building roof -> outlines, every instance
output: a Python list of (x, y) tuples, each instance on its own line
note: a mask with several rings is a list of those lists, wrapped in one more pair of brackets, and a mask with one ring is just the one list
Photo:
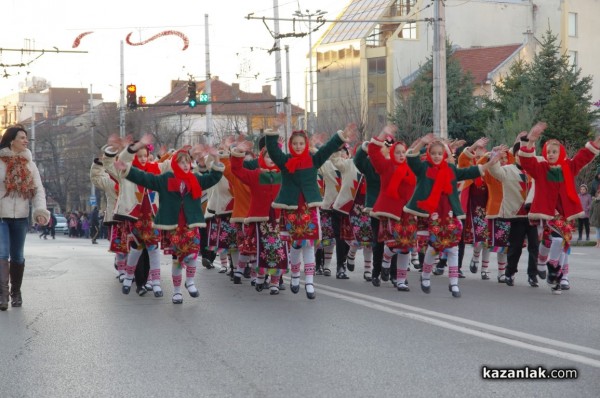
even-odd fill
[(463, 70), (471, 73), (474, 79), (474, 83), (479, 84), (485, 83), (488, 79), (488, 74), (496, 69), (507, 60), (513, 56), (520, 48), (522, 44), (512, 44), (510, 45), (491, 47), (482, 47), (463, 49), (456, 49), (453, 54), (452, 57), (458, 60)]
[(353, 40), (363, 39), (371, 30), (376, 23), (372, 22), (382, 16), (386, 11), (391, 1), (389, 0), (353, 0), (345, 9), (337, 19), (342, 20), (351, 20), (356, 22), (348, 23), (344, 22), (334, 23), (328, 31), (323, 36), (320, 41), (320, 44), (328, 44)]
[[(230, 85), (216, 78), (211, 79), (211, 91), (212, 101), (244, 101), (239, 103), (228, 103), (224, 104), (212, 103), (212, 114), (217, 115), (246, 115), (253, 114), (257, 115), (274, 114), (276, 102), (251, 102), (254, 101), (264, 101), (275, 100), (276, 98), (270, 91), (270, 85), (263, 86), (262, 92), (258, 93), (251, 93), (240, 90), (238, 82)], [(207, 106), (200, 103), (194, 108), (189, 108), (187, 104), (188, 90), (188, 81), (172, 81), (172, 91), (154, 104), (156, 105), (181, 103), (181, 108), (175, 107), (166, 108), (161, 108), (161, 113), (173, 113), (182, 110), (189, 114), (204, 114)], [(206, 81), (201, 81), (196, 83), (198, 96), (205, 91)], [(304, 110), (298, 106), (292, 105), (292, 115), (304, 114)], [(157, 110), (159, 108), (154, 107), (149, 109)]]

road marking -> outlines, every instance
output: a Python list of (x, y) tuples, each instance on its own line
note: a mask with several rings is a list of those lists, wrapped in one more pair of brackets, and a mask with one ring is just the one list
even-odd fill
[[(600, 360), (593, 359), (585, 356), (536, 345), (541, 343), (551, 346), (559, 346), (563, 348), (581, 352), (590, 355), (600, 356), (600, 351), (589, 347), (581, 346), (513, 330), (421, 308), (366, 295), (320, 284), (314, 284), (319, 289), (318, 293), (384, 312), (423, 322), (440, 327), (489, 340), (545, 354), (595, 367), (600, 369)], [(471, 327), (462, 326), (448, 322), (462, 323)], [(505, 337), (494, 333), (505, 334), (514, 338)], [(519, 340), (530, 340), (525, 342)], [(401, 309), (389, 308), (396, 307)], [(472, 328), (484, 329), (477, 330)]]

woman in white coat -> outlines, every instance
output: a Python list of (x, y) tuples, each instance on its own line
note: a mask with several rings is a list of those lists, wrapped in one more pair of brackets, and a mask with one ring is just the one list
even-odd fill
[(27, 147), (28, 143), (27, 133), (21, 124), (7, 127), (0, 141), (0, 310), (4, 311), (8, 309), (9, 293), (9, 280), (11, 304), (14, 308), (22, 306), (21, 286), (23, 278), (25, 261), (24, 256), (24, 244), (29, 225), (28, 217), (30, 202), (33, 208), (33, 219), (40, 225), (47, 225), (50, 215), (46, 207), (45, 192), (41, 182), (39, 171), (32, 159), (32, 155)]

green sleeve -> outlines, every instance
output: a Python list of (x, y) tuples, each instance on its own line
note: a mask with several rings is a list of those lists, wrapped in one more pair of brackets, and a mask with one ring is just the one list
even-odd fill
[(328, 142), (319, 149), (313, 156), (313, 166), (316, 168), (320, 168), (330, 156), (338, 150), (344, 142), (337, 132), (336, 134), (331, 137)]
[(162, 187), (163, 175), (156, 175), (142, 171), (134, 167), (131, 167), (128, 174), (125, 178), (130, 181), (138, 185), (144, 186), (144, 187), (153, 191), (160, 191)]
[(279, 168), (283, 170), (288, 159), (288, 155), (283, 152), (278, 144), (279, 135), (266, 135), (266, 145), (267, 151), (272, 160)]

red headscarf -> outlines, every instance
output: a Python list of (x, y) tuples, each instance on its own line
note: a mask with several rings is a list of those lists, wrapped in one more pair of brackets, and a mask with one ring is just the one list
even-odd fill
[(279, 171), (279, 169), (276, 165), (268, 166), (267, 165), (264, 159), (265, 155), (267, 152), (266, 148), (262, 148), (259, 154), (258, 160), (258, 164), (261, 169), (266, 169), (272, 171)]
[[(309, 142), (307, 134), (304, 130), (300, 130), (296, 131), (293, 131), (290, 137), (288, 142), (288, 146), (289, 152), (292, 157), (287, 161), (285, 165), (289, 173), (294, 173), (298, 168), (302, 169), (309, 168), (313, 166), (312, 158), (309, 153)], [(300, 136), (305, 139), (306, 145), (304, 151), (300, 154), (296, 154), (292, 147), (292, 141), (296, 136)]]
[[(430, 166), (427, 172), (427, 177), (433, 179), (434, 181), (433, 187), (429, 196), (426, 200), (418, 201), (417, 204), (420, 208), (430, 213), (435, 211), (441, 198), (441, 194), (444, 193), (448, 195), (452, 193), (452, 183), (453, 173), (446, 160), (448, 155), (444, 144), (439, 141), (435, 141), (430, 143), (427, 150), (426, 160), (429, 162)], [(437, 146), (441, 145), (443, 149), (443, 158), (439, 165), (435, 165), (431, 157), (430, 150), (432, 146)]]
[(179, 151), (172, 155), (171, 162), (171, 167), (175, 176), (176, 177), (168, 179), (168, 191), (180, 191), (181, 183), (184, 183), (188, 190), (192, 195), (192, 199), (199, 199), (202, 195), (202, 189), (195, 175), (192, 171), (184, 172), (181, 168), (178, 163), (178, 154), (183, 152)]
[(564, 147), (557, 139), (551, 139), (546, 141), (543, 147), (542, 151), (542, 155), (548, 162), (547, 151), (547, 147), (550, 145), (555, 145), (559, 147), (559, 155), (556, 163), (552, 164), (548, 163), (551, 165), (560, 165), (562, 170), (563, 175), (568, 197), (573, 201), (578, 201), (579, 199), (575, 188), (575, 184), (573, 176), (570, 168), (566, 160), (567, 160), (566, 151)]
[(416, 179), (412, 171), (408, 166), (406, 160), (403, 162), (396, 161), (394, 153), (397, 146), (399, 145), (403, 146), (406, 151), (407, 147), (405, 143), (399, 141), (399, 142), (394, 143), (390, 149), (390, 159), (396, 167), (386, 191), (386, 195), (399, 200), (399, 195), (398, 191), (402, 183), (405, 183), (411, 187), (416, 186)]
[[(132, 165), (137, 168), (141, 170), (155, 175), (159, 175), (160, 173), (160, 169), (158, 163), (154, 162), (147, 161), (145, 165), (142, 165), (136, 153), (133, 160)], [(148, 149), (146, 148), (145, 148), (148, 152), (149, 153)]]

